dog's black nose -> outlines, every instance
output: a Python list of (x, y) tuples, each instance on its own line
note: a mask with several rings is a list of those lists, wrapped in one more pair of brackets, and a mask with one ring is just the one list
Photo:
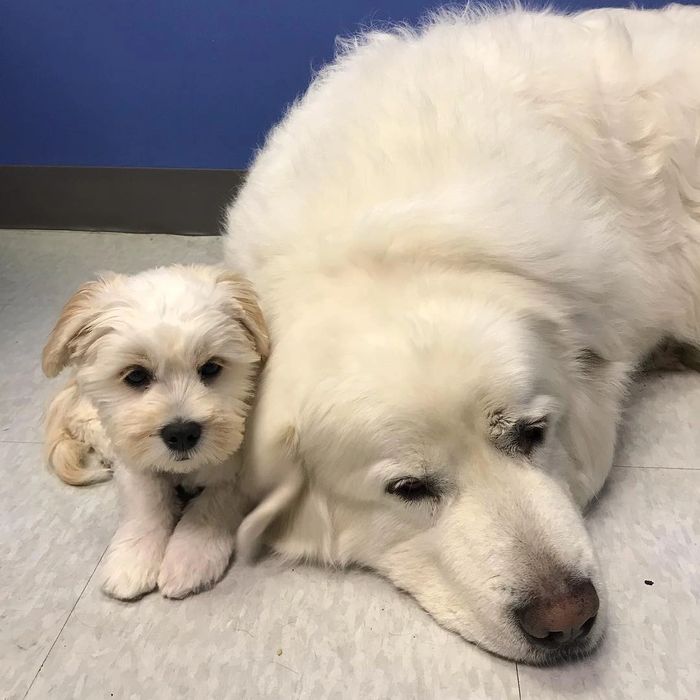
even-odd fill
[(582, 641), (592, 628), (599, 608), (599, 600), (595, 587), (589, 579), (569, 582), (564, 593), (553, 597), (541, 596), (515, 611), (516, 617), (521, 628), (531, 642), (537, 645), (550, 648), (560, 647), (574, 642)]
[(176, 421), (163, 427), (160, 434), (165, 444), (172, 450), (178, 452), (185, 452), (195, 447), (202, 433), (202, 428), (199, 423), (192, 421)]

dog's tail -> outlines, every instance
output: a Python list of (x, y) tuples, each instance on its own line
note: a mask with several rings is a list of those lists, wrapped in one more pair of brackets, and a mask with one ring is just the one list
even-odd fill
[(108, 480), (112, 475), (109, 456), (106, 452), (106, 440), (93, 406), (80, 396), (75, 381), (71, 382), (61, 390), (51, 402), (47, 412), (45, 424), (44, 447), (45, 460), (49, 468), (65, 483), (75, 486), (83, 486)]

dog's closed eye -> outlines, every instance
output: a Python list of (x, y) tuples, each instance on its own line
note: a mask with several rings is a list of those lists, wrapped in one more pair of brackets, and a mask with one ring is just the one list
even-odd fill
[(529, 458), (533, 451), (544, 443), (547, 436), (548, 418), (544, 416), (536, 419), (520, 419), (513, 421), (500, 418), (492, 424), (492, 437), (496, 446), (502, 451), (512, 455), (519, 454)]
[(385, 489), (388, 494), (397, 496), (406, 501), (410, 502), (437, 498), (439, 493), (434, 482), (430, 479), (411, 476), (405, 476), (391, 481), (387, 484)]
[(546, 395), (539, 395), (532, 400), (525, 410), (514, 412), (499, 410), (490, 415), (489, 420), (490, 437), (497, 448), (510, 455), (520, 455), (529, 458), (535, 450), (543, 445), (547, 440), (552, 427), (555, 423), (560, 410), (558, 401), (553, 397)]
[(521, 421), (515, 424), (512, 433), (512, 448), (524, 455), (529, 456), (535, 448), (539, 447), (545, 441), (546, 435), (547, 421), (545, 417), (539, 421), (531, 423)]

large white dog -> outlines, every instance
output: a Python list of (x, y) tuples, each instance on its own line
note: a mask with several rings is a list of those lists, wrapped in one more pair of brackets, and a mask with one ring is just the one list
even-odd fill
[(441, 624), (499, 655), (536, 663), (590, 651), (603, 634), (606, 602), (600, 571), (580, 513), (609, 474), (626, 381), (641, 358), (665, 337), (700, 346), (700, 8), (675, 6), (660, 12), (604, 10), (568, 17), (515, 10), (494, 15), (442, 13), (417, 32), (406, 28), (370, 34), (348, 43), (270, 135), (228, 217), (227, 260), (255, 282), (274, 343), (253, 422), (246, 484), (258, 503), (238, 533), (242, 550), (262, 539), (284, 556), (340, 565), (356, 563), (371, 567), (414, 596)]

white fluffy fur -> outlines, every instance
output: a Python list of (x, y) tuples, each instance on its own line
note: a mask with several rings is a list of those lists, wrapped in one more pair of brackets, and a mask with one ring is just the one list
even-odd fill
[[(531, 646), (513, 622), (512, 608), (560, 587), (563, 575), (590, 576), (599, 591), (602, 609), (581, 653), (594, 647), (605, 627), (605, 599), (599, 568), (580, 513), (602, 486), (610, 469), (625, 383), (640, 358), (667, 335), (697, 346), (700, 335), (700, 8), (675, 6), (659, 12), (604, 10), (569, 17), (515, 10), (496, 14), (442, 13), (421, 29), (376, 32), (350, 42), (270, 135), (228, 216), (227, 261), (252, 279), (270, 323), (274, 349), (262, 381), (244, 477), (246, 488), (261, 501), (239, 530), (239, 545), (250, 550), (261, 535), (282, 555), (341, 565), (355, 562), (375, 569), (409, 592), (443, 625), (500, 655), (532, 662), (550, 661), (557, 655)], [(430, 475), (441, 495), (422, 503), (406, 503), (385, 491), (392, 478)], [(542, 418), (548, 426), (545, 443), (528, 458), (511, 448), (513, 425)]]
[[(238, 275), (209, 266), (175, 266), (150, 270), (133, 276), (109, 275), (83, 286), (67, 303), (43, 353), (43, 365), (47, 376), (55, 376), (66, 364), (75, 365), (75, 375), (53, 401), (48, 412), (45, 441), (48, 463), (64, 481), (78, 485), (109, 478), (112, 465), (120, 491), (121, 517), (103, 568), (103, 590), (117, 599), (134, 599), (158, 587), (164, 596), (178, 598), (212, 585), (222, 577), (230, 559), (243, 506), (235, 483), (239, 470), (239, 449), (261, 359), (267, 354), (266, 330), (251, 288)], [(176, 419), (200, 423), (203, 435), (184, 461), (169, 449), (161, 437), (161, 429)], [(154, 377), (148, 388), (135, 388), (126, 384), (123, 377), (135, 366), (146, 368)], [(176, 485), (205, 489), (180, 512), (175, 493)], [(223, 368), (212, 380), (202, 381), (197, 369), (212, 358)]]

